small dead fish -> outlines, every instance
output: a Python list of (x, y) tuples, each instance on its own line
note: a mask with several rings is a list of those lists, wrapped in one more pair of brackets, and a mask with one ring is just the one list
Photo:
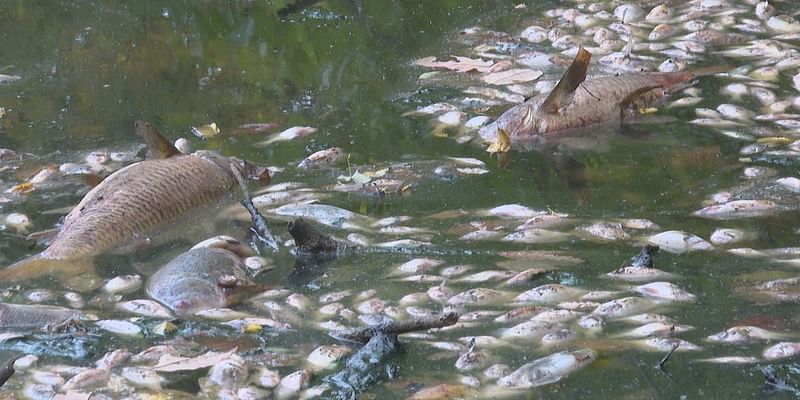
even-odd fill
[(762, 354), (765, 359), (769, 361), (773, 361), (793, 357), (800, 353), (800, 343), (796, 342), (781, 342), (772, 346), (771, 346), (764, 350)]
[(638, 297), (624, 297), (626, 298), (616, 299), (602, 304), (595, 309), (592, 314), (612, 319), (619, 318), (641, 313), (656, 307), (658, 304), (654, 301)]
[(742, 241), (752, 239), (755, 235), (752, 233), (737, 229), (725, 228), (721, 228), (715, 230), (711, 235), (709, 239), (712, 244), (717, 245), (726, 245), (731, 244)]
[(266, 146), (276, 142), (293, 140), (293, 139), (306, 137), (316, 132), (317, 128), (302, 126), (296, 126), (285, 130), (279, 133), (271, 135), (267, 140), (260, 142), (254, 144), (257, 146)]
[(29, 305), (0, 303), (0, 328), (40, 328), (50, 324), (60, 323), (66, 320), (75, 319), (86, 319), (86, 317), (82, 312), (63, 307), (44, 305)]
[(754, 364), (760, 362), (759, 358), (754, 357), (736, 356), (725, 356), (723, 357), (719, 357), (702, 359), (694, 360), (694, 362), (700, 362), (718, 364), (729, 364), (733, 365), (748, 364)]
[(307, 358), (308, 363), (311, 364), (313, 369), (318, 370), (333, 368), (338, 361), (351, 352), (350, 348), (345, 346), (333, 345), (323, 346), (318, 347), (311, 352)]
[(330, 148), (318, 151), (308, 156), (299, 163), (297, 167), (303, 169), (315, 169), (329, 167), (343, 159), (346, 155), (343, 149), (336, 147)]
[(516, 325), (510, 328), (502, 330), (500, 337), (503, 339), (517, 339), (535, 341), (539, 340), (546, 334), (554, 331), (560, 328), (560, 325), (545, 321), (528, 321)]
[(670, 336), (691, 330), (693, 327), (687, 325), (683, 325), (665, 322), (653, 322), (619, 334), (620, 337), (626, 337), (639, 338), (651, 336)]
[(165, 319), (172, 318), (172, 313), (160, 304), (151, 300), (138, 299), (140, 300), (134, 300), (117, 303), (116, 308), (120, 310), (129, 312), (146, 317)]
[(668, 352), (674, 349), (678, 352), (691, 351), (699, 351), (703, 349), (701, 347), (682, 339), (667, 337), (655, 337), (640, 341), (636, 341), (635, 343), (646, 349), (664, 352)]
[(696, 296), (687, 292), (674, 284), (667, 282), (654, 282), (635, 287), (631, 290), (646, 297), (662, 300), (687, 302), (692, 301), (696, 298)]
[(102, 288), (105, 292), (113, 294), (128, 294), (137, 291), (142, 285), (142, 277), (137, 274), (118, 276), (108, 281)]
[(785, 208), (770, 200), (735, 200), (723, 204), (708, 206), (701, 209), (693, 213), (693, 215), (704, 218), (723, 220), (771, 215), (776, 214), (785, 210)]
[(398, 272), (405, 274), (416, 274), (428, 272), (444, 263), (444, 261), (435, 259), (423, 258), (417, 258), (406, 262), (401, 265), (397, 268)]
[(517, 302), (553, 303), (556, 303), (571, 300), (579, 297), (586, 293), (586, 290), (566, 286), (558, 284), (545, 284), (529, 290), (518, 295), (513, 299)]
[(528, 389), (556, 382), (568, 375), (590, 364), (597, 358), (597, 354), (593, 350), (585, 349), (580, 350), (559, 352), (536, 360), (532, 362), (525, 364), (510, 374), (498, 379), (498, 385), (504, 387), (508, 387), (516, 389)]
[(713, 335), (708, 336), (707, 340), (714, 342), (738, 344), (749, 343), (756, 340), (769, 340), (784, 339), (790, 337), (791, 335), (776, 332), (772, 332), (755, 326), (736, 326)]
[(595, 238), (611, 241), (622, 240), (626, 240), (630, 238), (630, 235), (624, 231), (621, 223), (600, 222), (590, 225), (576, 228), (578, 231), (583, 232)]
[(669, 279), (674, 277), (674, 275), (655, 268), (637, 267), (626, 266), (606, 274), (609, 278), (627, 281), (638, 282), (649, 281), (663, 279)]
[(515, 232), (505, 236), (500, 240), (510, 242), (531, 244), (548, 243), (561, 242), (569, 239), (571, 235), (566, 233), (549, 230), (533, 228)]
[(472, 306), (484, 305), (496, 303), (503, 301), (509, 298), (510, 294), (508, 293), (486, 288), (475, 288), (455, 295), (448, 300), (447, 304), (455, 306), (459, 306), (463, 305)]
[(648, 238), (648, 242), (659, 247), (661, 250), (679, 254), (691, 251), (706, 250), (714, 249), (712, 245), (698, 236), (688, 233), (680, 231), (667, 231), (652, 236)]

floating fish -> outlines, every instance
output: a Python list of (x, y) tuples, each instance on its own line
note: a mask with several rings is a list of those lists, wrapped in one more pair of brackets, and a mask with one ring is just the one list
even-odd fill
[[(135, 127), (137, 134), (145, 138), (150, 145), (150, 151), (162, 158), (135, 163), (116, 171), (87, 193), (78, 205), (64, 218), (64, 222), (46, 250), (36, 255), (20, 261), (0, 271), (0, 279), (4, 282), (18, 281), (48, 274), (60, 274), (66, 276), (74, 276), (92, 271), (91, 258), (136, 237), (143, 236), (161, 224), (171, 221), (193, 208), (209, 204), (231, 190), (236, 183), (232, 167), (239, 168), (243, 176), (252, 176), (247, 163), (207, 151), (199, 151), (189, 155), (182, 155), (147, 122), (137, 121)], [(96, 279), (85, 277), (72, 280), (72, 285), (87, 289), (97, 285)]]
[(638, 114), (638, 110), (651, 107), (675, 89), (700, 76), (718, 73), (726, 68), (714, 68), (692, 72), (656, 73), (641, 73), (585, 79), (591, 56), (589, 52), (581, 48), (572, 64), (566, 71), (557, 85), (547, 96), (542, 95), (534, 97), (508, 110), (493, 123), (481, 129), (480, 136), (486, 140), (493, 140), (497, 135), (498, 128), (506, 132), (513, 138), (520, 138), (552, 134), (571, 129), (581, 128), (610, 122)]
[(252, 287), (252, 283), (246, 275), (244, 264), (239, 256), (224, 248), (196, 248), (183, 253), (171, 261), (150, 277), (147, 287), (148, 294), (177, 313), (183, 315), (206, 309), (225, 307), (235, 302), (243, 290)]
[(735, 326), (713, 335), (708, 336), (707, 340), (715, 342), (739, 344), (748, 343), (758, 340), (772, 340), (789, 338), (793, 335), (783, 333), (773, 332), (754, 326)]
[(764, 350), (762, 356), (769, 361), (773, 361), (793, 357), (800, 353), (800, 343), (796, 342), (780, 342)]
[(499, 386), (517, 389), (528, 389), (556, 382), (568, 375), (590, 364), (597, 358), (597, 354), (593, 350), (585, 349), (580, 350), (560, 352), (541, 358), (529, 363), (525, 364), (510, 374), (500, 378), (497, 382)]

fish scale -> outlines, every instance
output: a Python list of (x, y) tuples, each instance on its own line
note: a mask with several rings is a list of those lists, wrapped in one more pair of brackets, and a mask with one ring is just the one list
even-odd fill
[(40, 254), (42, 258), (61, 259), (90, 256), (107, 250), (127, 239), (142, 233), (199, 205), (206, 204), (229, 190), (234, 183), (234, 178), (213, 162), (197, 156), (181, 156), (133, 164), (118, 171), (88, 193), (75, 209), (67, 215), (63, 226), (48, 248)]

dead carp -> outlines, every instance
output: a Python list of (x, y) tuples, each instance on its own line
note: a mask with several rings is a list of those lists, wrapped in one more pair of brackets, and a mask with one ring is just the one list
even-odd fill
[[(136, 133), (147, 141), (150, 148), (148, 157), (161, 157), (131, 164), (111, 174), (85, 195), (79, 204), (67, 214), (62, 225), (46, 249), (39, 254), (20, 261), (0, 271), (0, 281), (8, 282), (34, 278), (39, 276), (56, 273), (67, 276), (74, 276), (91, 270), (91, 258), (134, 238), (143, 236), (160, 225), (173, 220), (191, 209), (211, 203), (232, 189), (236, 183), (232, 167), (240, 168), (243, 175), (251, 177), (258, 176), (262, 181), (268, 179), (268, 174), (243, 161), (208, 151), (199, 151), (189, 155), (182, 155), (149, 123), (138, 120), (135, 124)], [(83, 280), (84, 288), (89, 285)]]
[(558, 133), (564, 131), (612, 122), (639, 114), (639, 110), (652, 107), (677, 88), (681, 88), (697, 77), (725, 71), (727, 67), (716, 67), (690, 72), (648, 73), (634, 73), (617, 76), (594, 77), (585, 79), (591, 57), (591, 53), (580, 47), (575, 59), (554, 88), (548, 95), (535, 96), (503, 113), (495, 122), (484, 127), (480, 131), (481, 137), (486, 140), (495, 140), (499, 128), (513, 138), (527, 138)]
[(151, 276), (148, 282), (147, 291), (152, 298), (160, 302), (179, 314), (187, 314), (206, 309), (225, 307), (236, 302), (239, 293), (245, 289), (253, 286), (245, 271), (245, 267), (241, 258), (232, 251), (222, 248), (208, 248), (203, 247), (192, 249), (178, 256), (164, 266)]
[(85, 319), (83, 312), (62, 307), (43, 305), (28, 305), (0, 303), (0, 328), (41, 328), (47, 325), (60, 323), (72, 319)]

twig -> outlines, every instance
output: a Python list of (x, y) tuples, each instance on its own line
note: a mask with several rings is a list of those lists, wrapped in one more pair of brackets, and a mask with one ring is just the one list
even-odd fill
[(678, 349), (679, 345), (678, 343), (674, 344), (672, 348), (660, 361), (655, 367), (663, 372), (665, 372), (664, 367), (665, 364), (673, 353)]
[(336, 331), (331, 333), (331, 336), (337, 339), (347, 341), (361, 343), (366, 343), (378, 332), (388, 335), (396, 335), (404, 333), (412, 332), (444, 327), (453, 325), (459, 320), (459, 315), (454, 312), (450, 312), (443, 314), (434, 316), (419, 318), (403, 321), (394, 321), (374, 327), (345, 331)]
[(235, 164), (231, 163), (230, 167), (242, 191), (243, 199), (239, 202), (249, 211), (253, 225), (250, 229), (256, 239), (270, 248), (274, 252), (278, 252), (278, 242), (270, 230), (266, 219), (253, 204), (251, 196), (247, 188), (241, 173)]

